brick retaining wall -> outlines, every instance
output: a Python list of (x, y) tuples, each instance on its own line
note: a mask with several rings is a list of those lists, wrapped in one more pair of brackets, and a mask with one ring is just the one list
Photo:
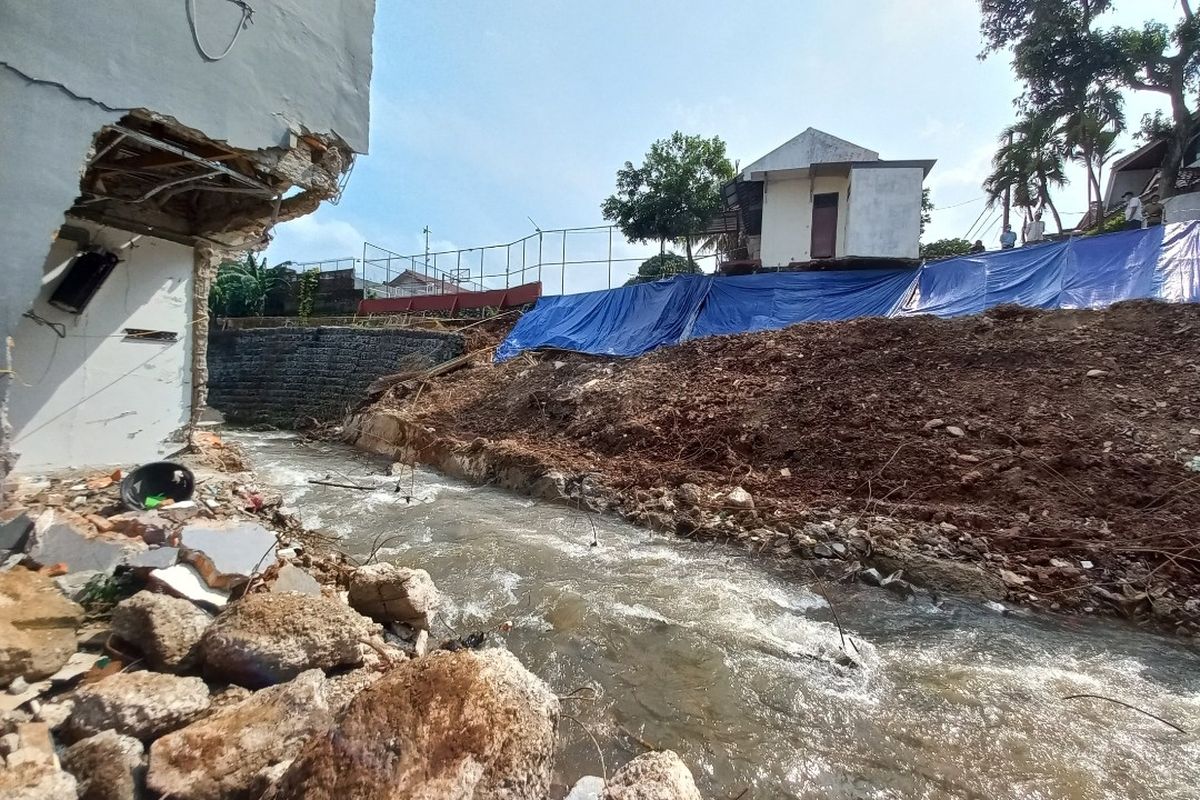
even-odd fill
[(411, 368), (413, 355), (426, 367), (461, 355), (464, 341), (458, 334), (406, 329), (371, 329), (351, 327), (319, 327), (315, 328), (268, 328), (211, 332), (207, 360), (209, 375), (208, 404), (233, 422), (266, 422), (283, 426), (303, 425), (313, 418), (321, 422), (338, 421), (363, 398), (367, 386), (378, 377)]

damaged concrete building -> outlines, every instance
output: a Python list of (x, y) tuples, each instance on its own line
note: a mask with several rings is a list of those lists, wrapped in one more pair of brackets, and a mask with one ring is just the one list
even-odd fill
[(247, 249), (262, 249), (273, 225), (311, 212), (342, 189), (355, 155), (367, 151), (374, 0), (185, 0), (126, 0), (120, 3), (79, 3), (72, 0), (0, 0), (0, 146), (4, 155), (0, 176), (0, 241), (4, 242), (0, 306), (0, 415), (0, 472), (95, 466), (151, 460), (181, 448), (204, 402), (207, 291), (219, 260)]

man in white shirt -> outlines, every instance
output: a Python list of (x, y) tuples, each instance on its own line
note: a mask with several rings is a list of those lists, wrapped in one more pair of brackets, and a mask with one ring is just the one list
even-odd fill
[(1139, 197), (1130, 192), (1126, 192), (1122, 198), (1125, 204), (1125, 229), (1130, 230), (1141, 229), (1143, 224), (1143, 209), (1142, 202)]
[(1044, 239), (1044, 233), (1045, 227), (1042, 218), (1042, 212), (1038, 210), (1033, 219), (1028, 222), (1025, 231), (1025, 242), (1028, 244), (1041, 243)]

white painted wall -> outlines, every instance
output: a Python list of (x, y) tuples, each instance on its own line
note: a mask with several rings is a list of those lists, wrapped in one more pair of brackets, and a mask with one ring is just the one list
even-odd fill
[[(145, 236), (119, 253), (122, 259), (81, 315), (72, 315), (46, 303), (61, 274), (44, 285), (32, 308), (41, 318), (65, 325), (65, 338), (59, 338), (51, 328), (22, 317), (14, 333), (13, 366), (16, 372), (8, 400), (18, 472), (137, 463), (155, 460), (182, 446), (166, 440), (188, 421), (191, 386), (191, 287), (194, 254), (189, 247)], [(91, 229), (95, 241), (114, 251), (135, 235), (72, 220), (71, 225)], [(43, 268), (48, 276), (77, 255), (75, 242), (56, 240)], [(173, 331), (178, 335), (174, 343), (124, 340), (123, 328)]]
[(897, 167), (893, 168), (864, 168), (851, 170), (849, 208), (847, 216), (848, 239), (845, 244), (845, 254), (852, 257), (919, 258), (921, 201), (924, 170), (919, 167)]
[(1195, 220), (1200, 219), (1200, 191), (1173, 196), (1163, 201), (1164, 211), (1163, 223), (1168, 224)]
[(764, 199), (761, 244), (761, 259), (764, 266), (777, 267), (810, 259), (812, 216), (812, 195), (833, 192), (839, 193), (837, 240), (835, 254), (839, 257), (845, 254), (847, 227), (847, 196), (850, 184), (848, 178), (832, 176), (813, 178), (773, 178), (768, 174), (764, 187)]

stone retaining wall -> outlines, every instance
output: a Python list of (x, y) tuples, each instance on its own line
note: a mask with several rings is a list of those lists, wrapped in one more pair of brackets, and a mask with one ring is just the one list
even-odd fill
[(404, 370), (431, 366), (462, 354), (464, 340), (458, 334), (406, 329), (370, 329), (350, 327), (320, 327), (316, 328), (269, 328), (212, 332), (209, 338), (208, 361), (209, 378), (208, 405), (222, 413), (230, 422), (263, 422), (290, 427), (339, 420), (363, 399), (366, 388), (378, 377)]

